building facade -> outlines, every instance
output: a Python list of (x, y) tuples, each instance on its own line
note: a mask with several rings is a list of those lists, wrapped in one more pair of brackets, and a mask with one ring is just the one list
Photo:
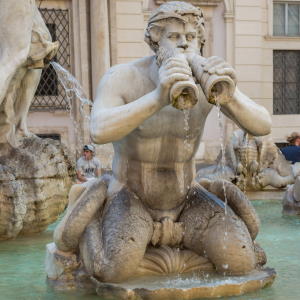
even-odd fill
[[(300, 1), (267, 0), (185, 0), (203, 9), (206, 23), (206, 43), (204, 49), (204, 56), (218, 55), (228, 61), (237, 71), (239, 88), (256, 102), (266, 107), (272, 116), (273, 125), (271, 134), (277, 144), (285, 142), (285, 137), (292, 131), (300, 131), (300, 55)], [(151, 10), (168, 0), (39, 0), (37, 3), (54, 39), (59, 40), (61, 46), (56, 60), (78, 79), (85, 93), (84, 98), (93, 99), (98, 84), (103, 74), (113, 65), (123, 63), (152, 54), (148, 46), (144, 41), (144, 32)], [(63, 90), (57, 78), (48, 70), (43, 76), (29, 115), (29, 128), (35, 133), (60, 139), (74, 151), (80, 149), (83, 143), (89, 143), (88, 121), (89, 107), (83, 105)], [(213, 160), (219, 151), (221, 130), (223, 136), (229, 137), (236, 126), (228, 119), (223, 120), (220, 129), (217, 113), (215, 108), (208, 117), (203, 138), (196, 157), (200, 160)], [(111, 157), (111, 146), (107, 145), (98, 150), (100, 156)]]

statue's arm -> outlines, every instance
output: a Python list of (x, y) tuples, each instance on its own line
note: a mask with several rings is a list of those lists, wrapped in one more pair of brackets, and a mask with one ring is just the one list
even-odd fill
[(170, 60), (159, 73), (159, 83), (155, 89), (136, 99), (130, 99), (132, 94), (139, 94), (139, 90), (143, 91), (146, 84), (141, 80), (133, 67), (129, 65), (117, 66), (113, 68), (104, 76), (99, 85), (91, 114), (91, 134), (92, 138), (95, 143), (103, 144), (116, 141), (121, 139), (127, 135), (135, 129), (142, 123), (165, 106), (169, 104), (169, 91), (173, 83), (180, 80), (187, 80), (189, 77), (182, 70), (182, 73), (176, 73), (176, 62)]
[(92, 138), (95, 143), (103, 144), (119, 140), (128, 134), (136, 128), (145, 120), (150, 117), (156, 112), (162, 108), (155, 90), (131, 102), (126, 104), (122, 90), (135, 88), (135, 82), (121, 74), (107, 73), (103, 78), (99, 85), (91, 114), (91, 134)]
[(255, 136), (261, 136), (269, 134), (271, 130), (271, 118), (269, 112), (262, 106), (257, 104), (244, 94), (236, 87), (232, 100), (221, 104), (221, 109), (223, 113), (231, 119), (241, 128), (251, 134)]
[[(262, 106), (257, 104), (241, 92), (236, 86), (232, 97), (226, 97), (223, 99), (218, 98), (217, 100), (221, 107), (222, 112), (236, 123), (240, 128), (253, 135), (256, 136), (266, 135), (270, 133), (271, 129), (271, 117), (267, 110)], [(234, 69), (220, 57), (213, 56), (206, 59), (198, 55), (192, 55), (187, 58), (198, 82), (203, 85), (202, 79), (207, 77), (207, 73), (210, 76), (229, 76), (232, 80), (233, 84), (236, 84), (236, 74)]]

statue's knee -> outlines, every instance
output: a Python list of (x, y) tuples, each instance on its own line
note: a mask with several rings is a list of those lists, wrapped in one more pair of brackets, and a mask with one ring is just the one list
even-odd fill
[(112, 263), (106, 267), (100, 268), (102, 269), (95, 268), (94, 271), (94, 276), (103, 282), (115, 282), (113, 283), (121, 282), (129, 278), (133, 272), (129, 270), (124, 266), (120, 264), (116, 264)]
[(254, 251), (249, 245), (247, 250), (244, 244), (245, 248), (237, 249), (235, 247), (231, 247), (231, 249), (220, 251), (218, 260), (214, 262), (218, 273), (232, 275), (242, 275), (247, 274), (254, 270), (256, 265), (256, 259)]
[(248, 257), (244, 260), (239, 260), (238, 258), (233, 261), (228, 262), (228, 264), (222, 265), (222, 267), (217, 270), (220, 273), (224, 273), (230, 275), (244, 275), (249, 273), (255, 269), (255, 259), (252, 259), (252, 257)]

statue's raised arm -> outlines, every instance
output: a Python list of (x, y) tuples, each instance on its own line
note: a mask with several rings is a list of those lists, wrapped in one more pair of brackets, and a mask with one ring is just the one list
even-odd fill
[(213, 104), (217, 105), (219, 104), (222, 111), (225, 115), (231, 119), (242, 129), (255, 136), (261, 136), (269, 134), (271, 129), (271, 117), (267, 110), (262, 106), (257, 104), (239, 90), (236, 85), (237, 81), (235, 70), (226, 62), (220, 57), (213, 56), (206, 59), (198, 55), (192, 54), (187, 56), (194, 75), (201, 86), (208, 101)]
[(189, 66), (186, 60), (181, 57), (175, 57), (169, 58), (165, 64), (159, 68), (154, 57), (148, 57), (126, 65), (119, 65), (114, 67), (106, 74), (105, 74), (98, 87), (91, 117), (91, 134), (94, 142), (102, 144), (119, 140), (126, 136), (143, 122), (164, 107), (170, 104), (169, 97), (171, 87), (177, 82), (185, 82), (189, 80), (192, 74)]

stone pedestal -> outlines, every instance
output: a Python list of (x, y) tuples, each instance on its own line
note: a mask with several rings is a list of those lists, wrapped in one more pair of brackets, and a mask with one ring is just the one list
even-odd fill
[(176, 275), (163, 277), (141, 278), (120, 284), (113, 284), (97, 282), (94, 280), (96, 286), (96, 290), (101, 299), (139, 300), (147, 299), (156, 300), (184, 300), (215, 298), (231, 296), (235, 296), (258, 290), (272, 284), (275, 278), (276, 274), (273, 269), (266, 269), (258, 271), (256, 270), (251, 273), (252, 274), (241, 276), (221, 277), (221, 276), (215, 278), (201, 274), (198, 276), (194, 274), (192, 275), (181, 276)]
[(64, 147), (57, 141), (49, 139), (41, 139), (37, 137), (31, 137), (22, 139), (18, 148), (14, 148), (7, 144), (0, 144), (0, 240), (14, 238), (19, 235), (33, 233), (41, 232), (50, 224), (56, 221), (58, 217), (64, 210), (68, 201), (68, 194), (74, 173), (74, 167)]
[(227, 296), (235, 296), (258, 290), (272, 284), (276, 276), (274, 269), (268, 268), (259, 270), (255, 270), (249, 274), (241, 276), (225, 276), (217, 275), (212, 272), (197, 271), (184, 274), (172, 274), (161, 276), (143, 276), (121, 283), (116, 284), (112, 283), (104, 283), (91, 276), (83, 269), (77, 256), (72, 253), (59, 251), (54, 243), (47, 244), (46, 259), (46, 270), (48, 283), (54, 290), (61, 291), (73, 290), (88, 293), (96, 293), (103, 299), (138, 300), (146, 299), (157, 300), (171, 300), (213, 298), (217, 298)]

